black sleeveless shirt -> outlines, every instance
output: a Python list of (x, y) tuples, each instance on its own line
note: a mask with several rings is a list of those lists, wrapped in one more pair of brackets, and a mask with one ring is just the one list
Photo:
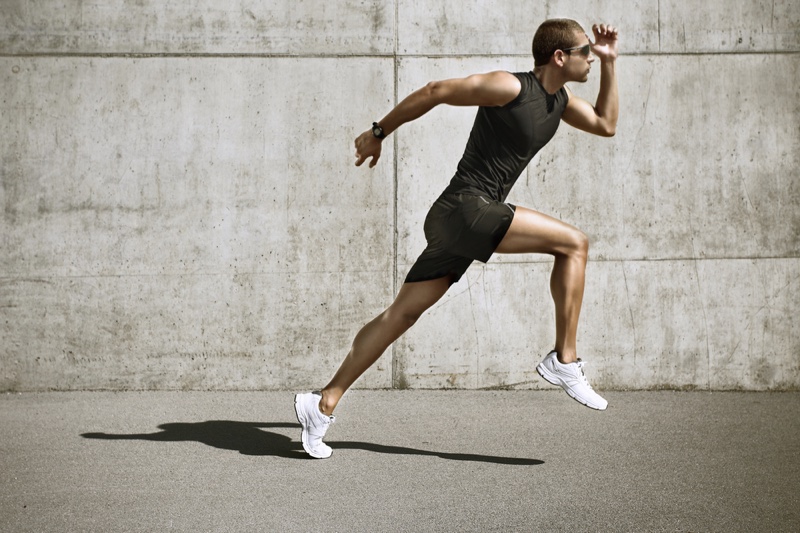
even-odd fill
[(514, 73), (521, 83), (521, 91), (514, 100), (502, 107), (480, 107), (478, 112), (464, 153), (453, 178), (443, 194), (457, 193), (483, 196), (504, 202), (513, 185), (535, 155), (555, 134), (568, 100), (566, 89), (562, 87), (555, 95), (549, 95), (532, 72)]

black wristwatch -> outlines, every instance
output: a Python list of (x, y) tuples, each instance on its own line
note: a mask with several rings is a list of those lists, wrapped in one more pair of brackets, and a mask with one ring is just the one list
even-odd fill
[(382, 128), (377, 122), (373, 122), (372, 129), (373, 136), (379, 139), (384, 139), (386, 136)]

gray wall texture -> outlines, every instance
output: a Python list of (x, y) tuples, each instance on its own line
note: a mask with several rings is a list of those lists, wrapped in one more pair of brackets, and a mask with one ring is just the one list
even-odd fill
[[(405, 95), (429, 81), (497, 69), (530, 70), (530, 39), (541, 20), (557, 16), (616, 24), (621, 30), (621, 116), (616, 137), (602, 140), (564, 127), (520, 179), (510, 201), (549, 213), (583, 229), (593, 241), (578, 346), (596, 388), (797, 389), (800, 385), (800, 119), (800, 3), (793, 1), (577, 0), (480, 2), (395, 0), (324, 1), (6, 0), (0, 1), (0, 207), (0, 390), (87, 389), (293, 389), (322, 386), (334, 371), (359, 327), (388, 304), (423, 245), (424, 213), (455, 171), (475, 110), (443, 107), (396, 132), (375, 169), (354, 168), (353, 139)], [(514, 255), (478, 265), (356, 384), (361, 388), (539, 388), (533, 367), (553, 343), (553, 313), (548, 287), (550, 257)], [(596, 69), (591, 82), (571, 89), (593, 101), (598, 82)]]

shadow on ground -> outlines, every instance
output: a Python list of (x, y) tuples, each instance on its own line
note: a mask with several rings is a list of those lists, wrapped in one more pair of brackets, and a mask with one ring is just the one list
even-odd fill
[[(168, 423), (158, 426), (161, 432), (138, 434), (84, 433), (80, 436), (89, 439), (112, 440), (140, 440), (160, 442), (178, 442), (183, 441), (198, 442), (214, 448), (237, 451), (245, 455), (268, 456), (297, 459), (305, 459), (310, 458), (303, 452), (301, 443), (287, 436), (264, 430), (271, 429), (300, 429), (300, 425), (295, 423), (273, 423), (230, 421), (221, 420), (190, 423)], [(327, 442), (335, 450), (359, 450), (387, 454), (432, 456), (450, 460), (480, 462), (510, 465), (529, 466), (543, 464), (542, 460), (457, 453), (449, 453), (362, 442)]]

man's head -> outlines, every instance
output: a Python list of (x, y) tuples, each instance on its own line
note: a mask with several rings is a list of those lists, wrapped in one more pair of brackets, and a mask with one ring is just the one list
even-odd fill
[(535, 67), (545, 66), (557, 50), (565, 50), (576, 46), (581, 36), (585, 35), (585, 31), (578, 22), (570, 19), (550, 19), (541, 24), (535, 33), (532, 44), (532, 49)]

